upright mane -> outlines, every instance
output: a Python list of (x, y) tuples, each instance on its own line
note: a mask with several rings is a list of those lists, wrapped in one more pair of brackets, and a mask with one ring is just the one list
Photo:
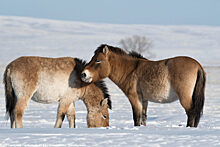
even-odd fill
[(129, 55), (135, 58), (136, 58), (147, 59), (143, 57), (144, 56), (139, 53), (135, 51), (131, 51), (130, 53), (129, 51)]
[[(104, 81), (102, 80), (99, 81), (94, 83), (98, 88), (102, 91), (104, 98), (108, 98), (108, 103), (109, 109), (112, 109), (112, 104), (109, 93), (108, 94), (108, 89)], [(88, 63), (84, 60), (77, 58), (75, 58), (75, 62), (76, 64), (75, 69), (77, 72), (77, 73), (81, 74), (83, 70), (87, 64)]]
[(88, 63), (84, 60), (78, 58), (74, 58), (75, 60), (76, 65), (74, 71), (75, 69), (78, 73), (82, 74), (81, 73), (87, 64)]
[(99, 52), (103, 52), (103, 48), (106, 46), (107, 46), (109, 50), (117, 54), (124, 55), (128, 55), (125, 51), (120, 48), (111, 46), (106, 44), (103, 44), (101, 45), (96, 49), (95, 54)]
[(106, 44), (104, 44), (100, 45), (95, 51), (95, 54), (99, 52), (103, 52), (103, 48), (106, 46), (107, 46), (109, 50), (117, 54), (121, 55), (125, 55), (135, 58), (145, 59), (148, 60), (142, 56), (144, 55), (140, 55), (142, 54), (135, 52), (137, 51), (132, 51), (128, 53), (123, 50), (120, 48), (111, 46)]

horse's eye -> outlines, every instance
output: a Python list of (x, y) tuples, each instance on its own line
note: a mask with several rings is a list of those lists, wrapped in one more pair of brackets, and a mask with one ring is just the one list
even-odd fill
[(106, 119), (108, 117), (105, 115), (103, 115), (103, 119)]
[(94, 61), (98, 64), (102, 62), (99, 60)]

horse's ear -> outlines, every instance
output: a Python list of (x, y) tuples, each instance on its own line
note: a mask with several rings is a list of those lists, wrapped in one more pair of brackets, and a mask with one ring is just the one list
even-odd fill
[(103, 53), (106, 54), (110, 51), (109, 50), (107, 46), (106, 45), (103, 49)]
[(108, 104), (108, 98), (106, 98), (102, 100), (100, 105), (102, 106), (100, 107), (103, 107)]

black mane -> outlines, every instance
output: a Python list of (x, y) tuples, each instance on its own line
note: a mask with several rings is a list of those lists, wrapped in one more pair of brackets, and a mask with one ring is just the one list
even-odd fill
[[(112, 104), (109, 93), (108, 94), (108, 89), (104, 81), (102, 80), (99, 81), (94, 83), (100, 90), (101, 88), (101, 90), (103, 94), (104, 98), (108, 98), (108, 103), (109, 109), (112, 109)], [(84, 60), (77, 58), (75, 58), (75, 64), (76, 62), (75, 70), (77, 71), (78, 75), (79, 78), (81, 74), (87, 64), (88, 63)]]
[(130, 53), (129, 51), (129, 56), (133, 56), (132, 57), (136, 58), (147, 59), (143, 57), (144, 56), (139, 53), (135, 51), (131, 51)]
[(99, 80), (101, 81), (95, 82), (95, 85), (101, 89), (103, 93), (104, 98), (108, 98), (108, 103), (109, 109), (112, 109), (112, 104), (109, 93), (108, 94), (108, 89), (104, 81), (103, 80)]
[(105, 44), (103, 44), (99, 46), (95, 52), (95, 54), (98, 52), (103, 52), (103, 48), (106, 46), (107, 46), (109, 50), (115, 53), (122, 55), (127, 55), (127, 53), (123, 50), (117, 47), (115, 47)]
[(84, 60), (78, 58), (74, 58), (75, 60), (76, 65), (74, 70), (75, 70), (79, 73), (81, 74), (83, 70), (87, 64), (88, 63)]
[(135, 52), (137, 51), (132, 51), (128, 53), (127, 53), (123, 50), (120, 48), (111, 46), (106, 44), (103, 44), (101, 45), (96, 49), (94, 53), (95, 53), (95, 54), (99, 52), (103, 52), (103, 48), (106, 46), (107, 46), (109, 50), (117, 54), (122, 55), (127, 55), (131, 57), (136, 58), (147, 59), (145, 58), (141, 55), (142, 54)]

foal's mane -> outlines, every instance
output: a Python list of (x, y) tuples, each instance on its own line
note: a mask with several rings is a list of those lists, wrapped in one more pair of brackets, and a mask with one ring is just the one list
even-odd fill
[[(104, 81), (103, 80), (99, 80), (101, 81), (95, 82), (93, 83), (102, 91), (104, 98), (107, 98), (108, 99), (108, 103), (109, 109), (112, 109), (112, 104), (109, 93), (108, 94), (108, 89)], [(75, 69), (77, 72), (77, 73), (81, 74), (83, 70), (87, 64), (87, 62), (81, 59), (77, 58), (75, 58), (75, 62), (76, 64)]]
[(103, 93), (105, 99), (106, 97), (108, 99), (108, 103), (109, 109), (112, 109), (112, 104), (109, 93), (108, 94), (108, 89), (104, 81), (102, 80), (99, 81), (94, 83), (98, 88), (99, 86), (99, 89), (101, 89)]
[(107, 46), (109, 50), (119, 55), (124, 55), (127, 56), (125, 55), (135, 58), (145, 59), (148, 60), (141, 55), (142, 54), (135, 52), (137, 51), (132, 51), (128, 53), (127, 53), (123, 50), (120, 48), (111, 46), (106, 44), (103, 44), (101, 45), (96, 49), (94, 53), (97, 54), (99, 52), (103, 52), (103, 48), (106, 46)]

